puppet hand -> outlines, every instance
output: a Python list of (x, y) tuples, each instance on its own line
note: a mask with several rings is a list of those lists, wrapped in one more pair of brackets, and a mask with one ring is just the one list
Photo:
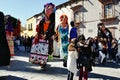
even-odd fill
[(42, 39), (45, 39), (46, 38), (46, 34), (40, 36), (42, 36)]

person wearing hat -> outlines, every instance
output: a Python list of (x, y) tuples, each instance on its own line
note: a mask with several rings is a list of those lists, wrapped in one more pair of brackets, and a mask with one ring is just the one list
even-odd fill
[[(36, 31), (37, 33), (33, 41), (34, 44), (40, 43), (39, 42), (40, 39), (45, 40), (49, 42), (48, 45), (48, 61), (49, 59), (49, 55), (51, 59), (52, 58), (53, 48), (53, 42), (55, 31), (54, 32), (55, 24), (55, 5), (52, 3), (48, 3), (44, 5), (44, 7), (43, 14), (41, 15), (43, 15), (42, 18), (36, 27)], [(44, 68), (46, 67), (46, 60), (45, 58), (45, 63), (41, 65), (43, 69)], [(38, 47), (40, 47), (39, 45)]]
[(13, 35), (14, 29), (12, 23), (12, 17), (10, 15), (6, 20), (5, 26), (6, 36), (8, 44), (10, 51), (11, 57), (15, 56), (14, 49)]

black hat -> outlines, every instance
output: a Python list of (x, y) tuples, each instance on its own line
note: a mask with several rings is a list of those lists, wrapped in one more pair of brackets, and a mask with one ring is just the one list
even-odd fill
[(78, 35), (78, 41), (83, 40), (85, 40), (85, 36), (82, 34), (80, 35)]
[(104, 23), (98, 23), (97, 25), (98, 27), (103, 26), (104, 26)]

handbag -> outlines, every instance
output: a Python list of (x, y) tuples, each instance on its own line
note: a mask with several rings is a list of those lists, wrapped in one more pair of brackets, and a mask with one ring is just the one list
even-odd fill
[(36, 64), (41, 64), (39, 65), (46, 64), (47, 63), (48, 55), (48, 47), (49, 43), (48, 45), (49, 42), (48, 41), (43, 39), (39, 39), (39, 42), (35, 44), (32, 45), (30, 54), (29, 58), (29, 62)]

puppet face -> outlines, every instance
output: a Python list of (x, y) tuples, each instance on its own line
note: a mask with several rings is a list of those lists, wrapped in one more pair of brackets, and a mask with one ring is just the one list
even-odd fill
[(68, 19), (69, 18), (65, 15), (61, 15), (60, 19), (61, 23), (67, 23)]
[(50, 16), (53, 11), (54, 7), (51, 5), (46, 5), (45, 8), (45, 14), (48, 16)]

